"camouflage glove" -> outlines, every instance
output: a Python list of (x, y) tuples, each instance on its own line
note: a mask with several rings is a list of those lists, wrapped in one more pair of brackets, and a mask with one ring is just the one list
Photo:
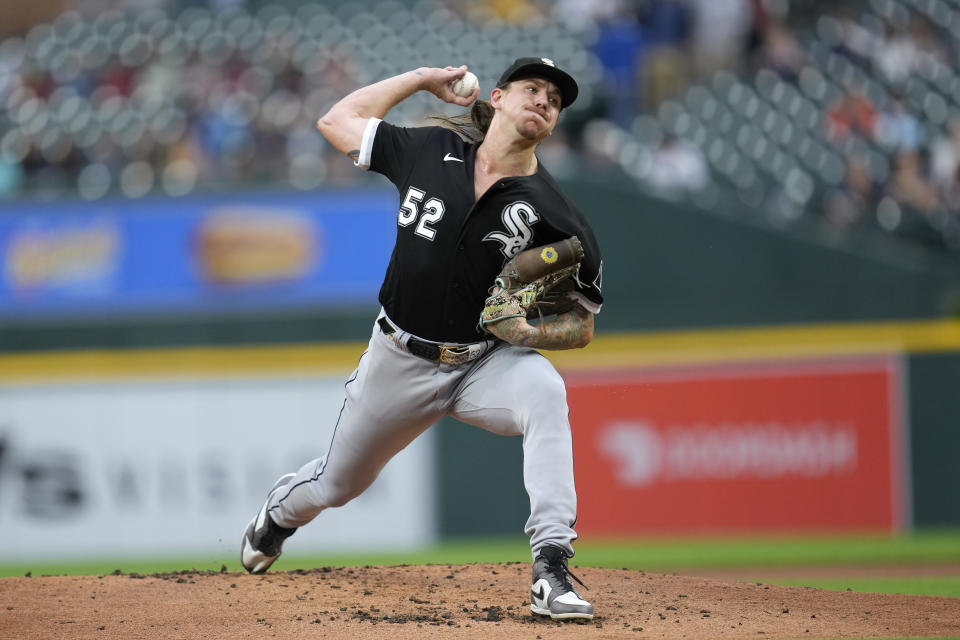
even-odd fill
[(487, 331), (487, 325), (507, 318), (520, 317), (533, 318), (565, 312), (572, 308), (574, 301), (567, 295), (574, 287), (584, 253), (581, 244), (575, 235), (562, 241), (548, 244), (526, 250), (516, 255), (506, 263), (497, 277), (484, 306), (480, 319), (480, 327)]

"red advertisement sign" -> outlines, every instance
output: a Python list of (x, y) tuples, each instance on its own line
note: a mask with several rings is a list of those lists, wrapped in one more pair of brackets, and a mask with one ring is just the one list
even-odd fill
[(757, 365), (672, 368), (668, 370), (566, 376), (574, 436), (578, 502), (578, 530), (585, 534), (616, 535), (687, 533), (898, 530), (904, 526), (903, 451), (899, 360), (885, 357), (851, 361), (823, 360)]

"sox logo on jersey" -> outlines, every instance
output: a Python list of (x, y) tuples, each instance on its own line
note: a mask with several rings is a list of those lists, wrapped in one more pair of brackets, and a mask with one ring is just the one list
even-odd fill
[(529, 246), (533, 238), (533, 232), (530, 226), (540, 220), (539, 216), (531, 205), (523, 201), (516, 201), (506, 206), (503, 210), (501, 216), (508, 233), (499, 232), (491, 232), (484, 237), (484, 241), (489, 240), (500, 242), (502, 246), (501, 251), (508, 260)]

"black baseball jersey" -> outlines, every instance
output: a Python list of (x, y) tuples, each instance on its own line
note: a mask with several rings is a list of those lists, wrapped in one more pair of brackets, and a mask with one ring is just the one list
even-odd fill
[(406, 331), (423, 338), (440, 342), (470, 343), (488, 337), (477, 326), (488, 291), (506, 261), (524, 249), (577, 236), (585, 249), (577, 289), (573, 295), (590, 311), (598, 313), (602, 304), (602, 259), (596, 240), (583, 214), (569, 201), (540, 162), (535, 175), (501, 178), (479, 200), (475, 200), (474, 167), (478, 144), (465, 141), (456, 132), (440, 127), (400, 128), (375, 118), (366, 127), (357, 164), (388, 177), (400, 193), (397, 239), (378, 298), (388, 316)]

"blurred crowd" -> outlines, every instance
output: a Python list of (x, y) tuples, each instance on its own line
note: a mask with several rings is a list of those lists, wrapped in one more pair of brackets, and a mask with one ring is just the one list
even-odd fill
[[(812, 189), (808, 206), (823, 211), (830, 224), (843, 228), (868, 222), (902, 230), (913, 220), (936, 242), (954, 243), (960, 188), (960, 81), (939, 110), (924, 103), (910, 83), (931, 59), (947, 70), (958, 68), (954, 30), (960, 32), (960, 9), (956, 2), (918, 3), (879, 0), (834, 4), (810, 0), (431, 0), (358, 3), (219, 0), (74, 0), (70, 8), (50, 21), (0, 40), (0, 198), (78, 196), (91, 200), (118, 193), (132, 198), (158, 192), (172, 195), (255, 184), (304, 189), (369, 181), (315, 134), (314, 122), (337, 98), (362, 85), (422, 64), (468, 63), (487, 88), (511, 57), (538, 52), (552, 55), (582, 81), (584, 98), (562, 120), (562, 129), (542, 150), (557, 171), (598, 160), (589, 122), (600, 119), (628, 131), (697, 84), (707, 86), (718, 71), (748, 78), (762, 68), (795, 85), (806, 67), (820, 65), (804, 36), (875, 78), (888, 100), (845, 78), (833, 78), (842, 91), (821, 110), (824, 140), (843, 149), (844, 139), (860, 140), (889, 159), (886, 171), (877, 171), (875, 158), (847, 152), (842, 179)], [(704, 148), (710, 141), (667, 132), (658, 137), (643, 181), (657, 191), (695, 191), (711, 184), (713, 171)], [(438, 110), (435, 101), (414, 102), (402, 116), (408, 123)], [(905, 8), (908, 3), (940, 8), (938, 17)]]
[(879, 2), (879, 11), (864, 21), (848, 10), (825, 17), (819, 24), (820, 37), (827, 47), (864, 73), (870, 82), (851, 85), (829, 105), (826, 115), (827, 137), (840, 143), (852, 138), (862, 139), (888, 159), (888, 166), (874, 171), (863, 154), (849, 154), (844, 182), (826, 193), (822, 208), (830, 221), (841, 226), (859, 224), (874, 211), (881, 226), (895, 227), (902, 233), (933, 241), (944, 240), (952, 248), (960, 248), (960, 133), (960, 81), (954, 71), (960, 57), (956, 36), (960, 31), (960, 7), (929, 15), (907, 10), (903, 4)]
[(86, 15), (76, 11), (63, 13), (52, 22), (34, 27), (23, 37), (8, 38), (0, 44), (0, 104), (4, 104), (0, 194), (54, 197), (76, 190), (84, 198), (93, 199), (119, 191), (132, 198), (157, 190), (178, 196), (201, 186), (220, 188), (253, 183), (274, 183), (310, 189), (337, 175), (327, 175), (327, 149), (316, 134), (312, 123), (333, 100), (366, 79), (353, 50), (359, 43), (342, 21), (317, 4), (312, 11), (291, 12), (270, 4), (254, 15), (239, 7), (216, 9), (189, 7), (173, 15), (158, 8), (134, 11), (107, 10)]
[[(822, 212), (829, 224), (838, 229), (870, 225), (934, 245), (960, 249), (960, 78), (954, 70), (960, 67), (960, 1), (924, 2), (917, 0), (877, 0), (842, 3), (769, 1), (647, 0), (636, 2), (603, 1), (565, 4), (582, 8), (572, 22), (581, 22), (583, 13), (600, 28), (593, 48), (605, 70), (606, 117), (623, 129), (636, 131), (647, 114), (662, 115), (665, 102), (683, 99), (694, 84), (710, 87), (718, 72), (731, 72), (748, 82), (772, 72), (783, 82), (797, 88), (805, 69), (816, 69), (831, 99), (819, 105), (818, 130), (827, 150), (836, 151), (846, 164), (840, 179), (819, 180), (798, 199), (805, 209)], [(660, 192), (696, 191), (709, 183), (710, 165), (704, 152), (713, 140), (702, 128), (688, 127), (689, 135), (678, 137), (668, 130), (657, 136), (640, 173), (644, 182)], [(842, 57), (849, 65), (835, 65), (829, 54)]]

